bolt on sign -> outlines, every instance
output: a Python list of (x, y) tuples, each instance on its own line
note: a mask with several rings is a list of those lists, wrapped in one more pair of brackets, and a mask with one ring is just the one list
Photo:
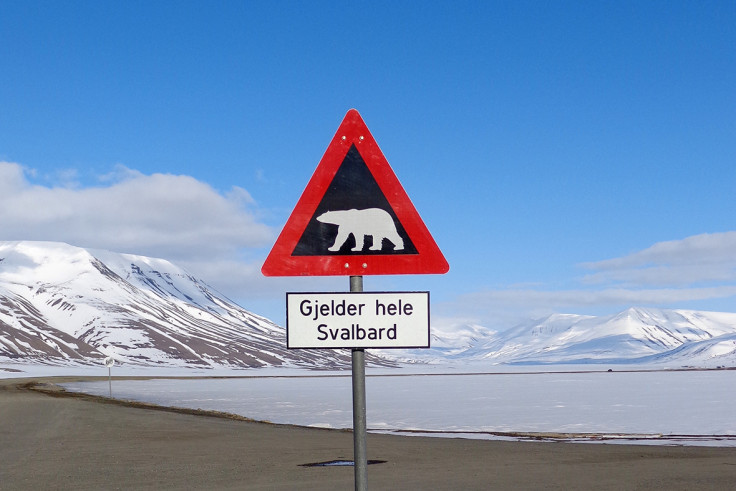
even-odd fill
[(356, 109), (351, 109), (346, 115), (262, 267), (265, 276), (319, 276), (342, 275), (354, 276), (398, 274), (442, 274), (449, 270), (448, 264)]

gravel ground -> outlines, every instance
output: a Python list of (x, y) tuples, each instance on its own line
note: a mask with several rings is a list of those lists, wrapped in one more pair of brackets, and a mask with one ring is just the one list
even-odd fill
[[(187, 412), (115, 402), (84, 395), (65, 393), (52, 384), (71, 379), (0, 379), (0, 490), (113, 489), (246, 489), (353, 490), (354, 484), (352, 466), (306, 467), (309, 463), (352, 459), (352, 433), (348, 432), (259, 423), (217, 414)], [(386, 461), (367, 467), (369, 488), (402, 490), (485, 489), (514, 490), (553, 489), (618, 490), (651, 489), (674, 490), (732, 490), (736, 482), (736, 448), (684, 447), (489, 441), (368, 434), (368, 459)]]

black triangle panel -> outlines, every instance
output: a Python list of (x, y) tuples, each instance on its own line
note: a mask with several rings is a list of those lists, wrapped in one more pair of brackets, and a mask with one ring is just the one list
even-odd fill
[[(403, 255), (418, 254), (416, 248), (398, 219), (387, 199), (377, 183), (355, 145), (352, 145), (296, 246), (292, 254), (294, 256), (361, 255)], [(383, 215), (375, 209), (385, 211), (393, 221), (398, 237), (379, 237), (372, 235), (363, 235), (360, 230), (360, 218), (362, 213)], [(325, 222), (329, 220), (339, 222), (338, 214), (323, 214), (336, 211), (349, 211), (351, 218), (351, 226)], [(356, 245), (356, 240), (363, 240), (363, 248), (357, 252), (352, 250)], [(376, 240), (381, 240), (380, 250), (370, 250)], [(339, 245), (335, 243), (341, 227), (343, 227)], [(403, 242), (403, 246), (394, 243), (399, 241)], [(363, 238), (356, 238), (355, 234), (360, 234)], [(322, 217), (323, 221), (319, 221), (317, 217)]]

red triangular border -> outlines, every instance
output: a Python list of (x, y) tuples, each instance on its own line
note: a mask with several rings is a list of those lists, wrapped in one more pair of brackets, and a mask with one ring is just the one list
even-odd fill
[[(378, 146), (357, 110), (350, 109), (338, 129), (261, 269), (265, 276), (327, 276), (344, 275), (349, 276), (407, 274), (444, 274), (450, 269), (448, 264)], [(364, 161), (417, 250), (417, 254), (293, 256), (292, 253), (325, 194), (350, 148), (354, 143)]]

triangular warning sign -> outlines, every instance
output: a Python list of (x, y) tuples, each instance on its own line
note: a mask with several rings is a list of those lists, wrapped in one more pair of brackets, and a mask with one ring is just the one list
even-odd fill
[(448, 272), (449, 266), (357, 111), (352, 108), (346, 115), (261, 269), (265, 276), (304, 276), (404, 274), (439, 274)]

